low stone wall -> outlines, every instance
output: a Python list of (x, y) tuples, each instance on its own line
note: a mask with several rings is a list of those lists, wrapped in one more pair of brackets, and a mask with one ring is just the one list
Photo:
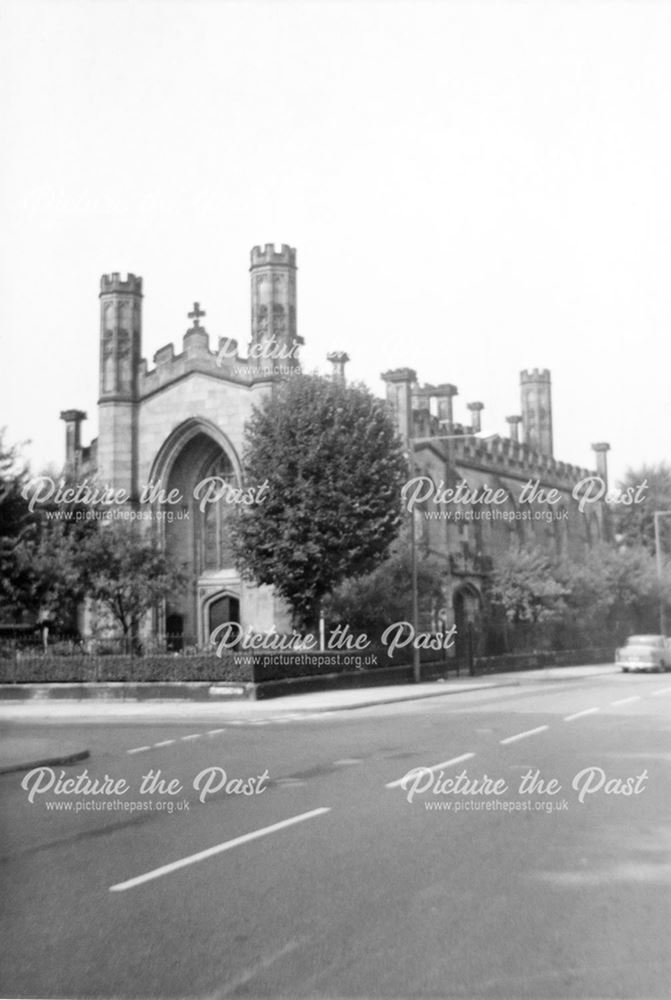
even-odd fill
[[(352, 655), (328, 653), (320, 654), (288, 653), (279, 658), (277, 654), (257, 654), (220, 658), (211, 654), (193, 655), (165, 654), (142, 657), (118, 656), (54, 656), (38, 654), (11, 659), (0, 659), (0, 682), (4, 690), (2, 697), (12, 697), (11, 688), (24, 688), (61, 690), (48, 696), (85, 698), (96, 697), (169, 697), (209, 698), (211, 686), (241, 685), (238, 696), (264, 698), (312, 690), (412, 683), (414, 670), (408, 661), (395, 663), (380, 659), (372, 669), (352, 667)], [(614, 663), (614, 651), (611, 647), (565, 651), (543, 651), (474, 658), (473, 676), (584, 664)], [(425, 653), (421, 663), (421, 680), (428, 680), (457, 675), (469, 677), (469, 667), (464, 662), (429, 659)]]

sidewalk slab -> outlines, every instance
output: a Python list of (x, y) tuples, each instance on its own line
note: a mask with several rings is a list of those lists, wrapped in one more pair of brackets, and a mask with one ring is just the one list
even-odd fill
[(424, 683), (316, 691), (257, 701), (243, 699), (225, 700), (214, 697), (210, 700), (170, 699), (164, 700), (88, 698), (84, 700), (59, 698), (55, 699), (43, 698), (0, 702), (0, 719), (20, 722), (35, 719), (47, 719), (54, 722), (69, 720), (103, 722), (109, 720), (142, 718), (157, 721), (204, 718), (227, 719), (245, 719), (266, 718), (291, 714), (304, 715), (351, 710), (492, 689), (542, 683), (593, 679), (619, 672), (617, 666), (600, 664), (575, 667), (553, 667), (468, 678), (442, 679)]
[(284, 716), (289, 713), (297, 716), (342, 711), (490, 689), (519, 684), (519, 679), (513, 679), (497, 680), (456, 680), (367, 688), (330, 690), (283, 696), (271, 700), (251, 701), (243, 699), (233, 701), (151, 700), (132, 701), (102, 699), (98, 700), (36, 699), (0, 702), (0, 720), (13, 721), (28, 721), (32, 719), (91, 721), (143, 718), (155, 721), (181, 719), (213, 718), (223, 720), (234, 718), (240, 720)]
[(20, 735), (2, 736), (0, 743), (0, 775), (21, 771), (27, 771), (40, 766), (54, 766), (71, 764), (89, 758), (89, 750), (70, 744), (52, 740)]

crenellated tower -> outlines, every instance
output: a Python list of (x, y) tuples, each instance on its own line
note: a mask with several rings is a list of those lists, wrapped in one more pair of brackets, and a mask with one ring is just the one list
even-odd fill
[(260, 345), (276, 346), (282, 349), (282, 358), (296, 358), (297, 346), (303, 342), (297, 335), (296, 316), (296, 249), (284, 244), (278, 252), (273, 244), (266, 244), (263, 248), (257, 245), (251, 250), (250, 261), (251, 287), (251, 337), (250, 348)]
[(537, 369), (522, 371), (520, 375), (522, 422), (525, 443), (536, 452), (553, 457), (551, 377), (549, 369)]
[(99, 477), (134, 495), (136, 485), (137, 445), (136, 439), (137, 375), (141, 354), (141, 331), (142, 279), (129, 273), (126, 279), (116, 272), (101, 277), (100, 294), (100, 373), (98, 471)]

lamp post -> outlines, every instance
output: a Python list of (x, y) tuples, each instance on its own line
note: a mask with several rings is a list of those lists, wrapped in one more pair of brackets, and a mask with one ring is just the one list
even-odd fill
[[(411, 579), (412, 601), (412, 623), (415, 640), (419, 630), (418, 562), (417, 557), (417, 549), (414, 508), (410, 512), (411, 534), (410, 538), (411, 546)], [(454, 434), (420, 438), (416, 437), (410, 438), (409, 443), (410, 472), (411, 478), (415, 478), (416, 469), (415, 458), (415, 445), (420, 444), (459, 439), (473, 438), (477, 439), (477, 432), (468, 434)], [(420, 652), (415, 642), (413, 642), (413, 677), (414, 683), (419, 683), (421, 679)]]
[(654, 511), (654, 528), (657, 575), (659, 587), (659, 602), (660, 630), (662, 635), (666, 637), (666, 618), (664, 598), (662, 590), (662, 581), (663, 573), (660, 528), (659, 522), (662, 517), (667, 517), (671, 516), (671, 511)]

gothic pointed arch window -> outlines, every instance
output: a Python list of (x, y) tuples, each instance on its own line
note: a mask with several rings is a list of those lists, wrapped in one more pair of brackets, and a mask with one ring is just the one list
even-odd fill
[(236, 513), (236, 505), (227, 501), (225, 494), (225, 486), (236, 487), (236, 478), (231, 462), (225, 454), (221, 453), (203, 467), (201, 479), (214, 479), (217, 489), (221, 488), (222, 497), (215, 502), (207, 504), (201, 516), (199, 536), (199, 560), (202, 571), (213, 571), (234, 566), (233, 551), (230, 538), (230, 522)]

